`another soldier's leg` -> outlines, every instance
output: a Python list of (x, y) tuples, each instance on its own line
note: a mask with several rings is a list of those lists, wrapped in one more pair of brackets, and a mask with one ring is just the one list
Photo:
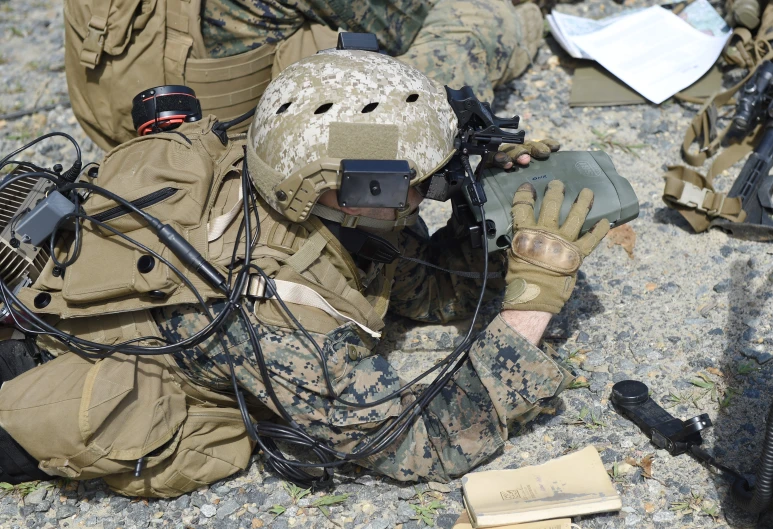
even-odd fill
[(493, 88), (521, 74), (532, 61), (542, 37), (543, 21), (539, 7), (530, 3), (514, 7), (510, 0), (438, 0), (427, 17), (421, 30), (406, 53), (398, 57), (421, 70), (430, 77), (443, 84), (458, 88), (465, 84), (471, 86), (480, 99), (491, 101), (493, 97)]

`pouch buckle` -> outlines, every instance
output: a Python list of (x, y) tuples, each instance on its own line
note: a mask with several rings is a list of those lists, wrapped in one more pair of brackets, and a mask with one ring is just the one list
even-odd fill
[(704, 212), (708, 211), (703, 206), (707, 194), (711, 191), (707, 188), (701, 188), (694, 184), (685, 181), (681, 196), (675, 201), (679, 204), (685, 206), (694, 208), (699, 211)]
[(90, 69), (94, 69), (99, 64), (104, 47), (107, 24), (107, 20), (101, 17), (93, 16), (88, 23), (87, 30), (87, 34), (83, 42), (83, 46), (80, 55), (80, 61), (82, 65)]

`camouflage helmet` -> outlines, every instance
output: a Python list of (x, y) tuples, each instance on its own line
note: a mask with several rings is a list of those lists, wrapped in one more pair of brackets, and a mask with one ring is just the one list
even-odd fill
[[(414, 68), (386, 55), (362, 50), (337, 50), (331, 49), (306, 58), (290, 66), (269, 84), (260, 101), (248, 133), (247, 162), (251, 177), (260, 195), (276, 210), (295, 223), (307, 219), (321, 194), (327, 190), (340, 188), (339, 168), (342, 159), (395, 159), (408, 161), (412, 171), (411, 185), (416, 185), (444, 166), (453, 154), (457, 120), (442, 87)], [(315, 214), (323, 207), (317, 204)]]

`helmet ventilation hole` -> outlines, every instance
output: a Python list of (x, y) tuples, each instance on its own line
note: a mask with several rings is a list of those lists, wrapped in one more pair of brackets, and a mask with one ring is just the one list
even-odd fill
[(290, 106), (292, 102), (293, 101), (291, 101), (281, 105), (277, 110), (276, 113), (277, 115), (282, 113), (286, 111)]
[(322, 114), (328, 111), (333, 105), (333, 103), (325, 103), (317, 108), (314, 113), (315, 114)]
[(377, 108), (378, 104), (378, 102), (373, 102), (375, 103), (370, 103), (365, 106), (362, 110), (361, 113), (369, 113), (373, 111)]
[(419, 97), (419, 95), (415, 93), (411, 93), (406, 99), (406, 102), (411, 103), (415, 102)]

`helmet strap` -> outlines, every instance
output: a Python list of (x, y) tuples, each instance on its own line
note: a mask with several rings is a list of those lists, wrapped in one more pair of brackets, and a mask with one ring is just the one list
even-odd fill
[(410, 214), (407, 208), (404, 210), (398, 210), (397, 220), (386, 220), (376, 219), (360, 215), (353, 215), (347, 214), (340, 210), (336, 209), (317, 203), (312, 208), (312, 214), (324, 219), (337, 223), (346, 228), (367, 228), (384, 231), (397, 231), (405, 227), (410, 226), (416, 223), (419, 215), (418, 210)]

